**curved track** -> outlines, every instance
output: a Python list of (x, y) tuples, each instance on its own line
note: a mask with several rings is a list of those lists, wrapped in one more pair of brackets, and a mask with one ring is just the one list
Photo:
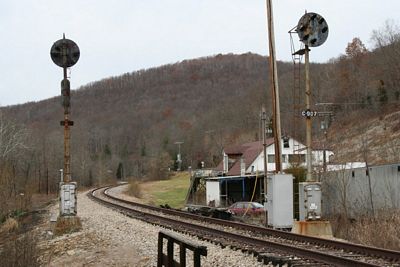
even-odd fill
[(300, 235), (246, 224), (200, 216), (180, 211), (156, 207), (132, 202), (108, 194), (108, 187), (91, 190), (89, 196), (94, 200), (112, 208), (117, 209), (129, 216), (154, 224), (200, 237), (223, 246), (227, 246), (254, 254), (261, 261), (277, 264), (287, 263), (289, 265), (311, 265), (360, 266), (400, 266), (400, 252), (325, 239)]

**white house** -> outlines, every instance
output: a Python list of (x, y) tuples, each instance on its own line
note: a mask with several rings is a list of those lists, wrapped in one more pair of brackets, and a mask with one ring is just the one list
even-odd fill
[[(218, 207), (225, 207), (232, 203), (239, 201), (255, 201), (264, 202), (264, 197), (263, 182), (265, 178), (263, 144), (259, 141), (257, 142), (252, 142), (234, 146), (226, 147), (223, 152), (223, 159), (215, 170), (217, 174), (216, 176), (204, 178), (206, 192), (205, 199), (206, 205), (210, 205)], [(281, 142), (282, 146), (281, 150), (282, 158), (282, 169), (284, 170), (294, 165), (306, 166), (306, 155), (307, 151), (305, 145), (290, 137), (283, 137)], [(267, 172), (271, 172), (275, 171), (275, 150), (273, 137), (266, 140), (267, 164)], [(315, 170), (321, 168), (323, 155), (320, 150), (313, 150), (313, 162)], [(332, 151), (327, 151), (324, 149), (326, 153), (326, 161), (329, 162), (329, 156), (333, 154)]]
[[(264, 172), (264, 160), (263, 145), (261, 141), (257, 141), (229, 147), (225, 148), (223, 154), (223, 161), (217, 166), (216, 170), (221, 171), (226, 175), (230, 176), (250, 174), (253, 174), (257, 172)], [(294, 139), (289, 137), (283, 137), (281, 142), (282, 146), (281, 150), (282, 158), (282, 168), (283, 170), (288, 168), (295, 164), (299, 164), (302, 166), (306, 166), (306, 146)], [(267, 172), (271, 172), (275, 171), (275, 147), (273, 138), (266, 139), (267, 168)], [(313, 166), (322, 166), (323, 162), (323, 152), (325, 151), (326, 164), (329, 162), (329, 157), (334, 154), (332, 151), (324, 149), (317, 149), (312, 151), (313, 162)]]

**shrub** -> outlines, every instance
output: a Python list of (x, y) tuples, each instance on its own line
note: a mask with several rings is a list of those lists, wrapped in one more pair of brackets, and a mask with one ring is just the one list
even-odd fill
[(0, 228), (0, 232), (4, 233), (8, 233), (15, 232), (18, 228), (18, 221), (16, 219), (12, 218), (8, 218), (1, 226)]
[(37, 237), (32, 233), (27, 233), (19, 235), (12, 233), (14, 234), (9, 235), (6, 242), (4, 243), (0, 252), (1, 266), (25, 267), (26, 266), (34, 267), (39, 266), (38, 259)]
[(331, 220), (334, 236), (348, 240), (352, 242), (388, 249), (400, 250), (400, 215), (395, 211), (378, 211), (375, 217), (371, 215), (363, 216), (353, 219), (348, 219), (344, 216), (335, 216)]
[(140, 198), (142, 197), (142, 193), (140, 183), (136, 181), (130, 183), (126, 191), (127, 194), (135, 197)]
[(79, 217), (77, 216), (58, 216), (56, 224), (54, 230), (55, 235), (59, 236), (65, 234), (76, 232), (82, 229), (82, 225)]
[(171, 158), (168, 153), (164, 152), (158, 155), (158, 157), (155, 157), (150, 160), (149, 165), (149, 170), (147, 176), (149, 180), (164, 180), (169, 179), (171, 174), (169, 170), (171, 165)]

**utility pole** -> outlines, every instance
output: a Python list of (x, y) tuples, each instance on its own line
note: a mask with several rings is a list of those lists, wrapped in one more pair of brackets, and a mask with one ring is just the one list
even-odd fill
[[(272, 99), (272, 116), (274, 139), (275, 161), (275, 174), (265, 178), (267, 178), (267, 201), (264, 205), (269, 215), (265, 217), (268, 225), (274, 228), (291, 228), (293, 221), (293, 176), (290, 174), (282, 174), (281, 139), (280, 110), (279, 91), (275, 46), (272, 0), (266, 0), (267, 4), (267, 13), (269, 45), (269, 66), (271, 83)], [(279, 199), (285, 194), (285, 201)], [(284, 190), (285, 193), (281, 192)]]
[(280, 113), (279, 90), (277, 70), (276, 56), (275, 47), (274, 26), (273, 21), (273, 13), (272, 0), (266, 0), (267, 6), (267, 19), (268, 29), (269, 45), (269, 49), (270, 75), (272, 92), (273, 124), (274, 137), (275, 151), (275, 172), (280, 173), (282, 169), (281, 156), (281, 134)]
[(181, 165), (182, 161), (181, 156), (181, 149), (180, 151), (181, 144), (185, 143), (181, 141), (178, 141), (174, 143), (178, 145), (177, 163), (178, 163), (177, 171), (181, 171)]

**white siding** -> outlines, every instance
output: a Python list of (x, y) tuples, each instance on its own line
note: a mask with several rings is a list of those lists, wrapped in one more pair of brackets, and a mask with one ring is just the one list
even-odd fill
[[(287, 148), (284, 147), (283, 140), (282, 143), (282, 147), (281, 151), (282, 157), (282, 168), (285, 169), (289, 168), (291, 165), (289, 161), (289, 155), (300, 154), (306, 159), (306, 152), (307, 154), (306, 146), (292, 138), (289, 138), (289, 147)], [(246, 173), (251, 173), (255, 174), (257, 172), (264, 172), (264, 156), (262, 151), (249, 166), (246, 166)], [(317, 150), (312, 152), (314, 160), (313, 161), (313, 165), (318, 166), (323, 166), (323, 154), (322, 150)], [(274, 144), (267, 146), (267, 157), (275, 155), (275, 149)], [(270, 171), (275, 171), (275, 164), (273, 161), (272, 163), (267, 161), (267, 171), (272, 172)], [(326, 150), (326, 158), (327, 164), (329, 161), (329, 157), (333, 155), (332, 151)], [(306, 161), (303, 164), (304, 168), (306, 165)]]
[(220, 204), (220, 186), (219, 181), (207, 181), (206, 184), (206, 190), (207, 194), (206, 196), (207, 206), (211, 201), (215, 201), (215, 205), (217, 208)]
[[(281, 142), (282, 146), (281, 150), (282, 158), (282, 168), (285, 169), (290, 167), (289, 159), (289, 155), (298, 154), (306, 154), (305, 146), (292, 138), (290, 138), (289, 141), (289, 148), (287, 148), (283, 147), (283, 141)], [(275, 155), (275, 145), (273, 144), (267, 147), (267, 155)], [(275, 171), (275, 163), (267, 163), (267, 171)], [(298, 150), (300, 151), (294, 151), (296, 150), (294, 149)], [(305, 162), (304, 165), (305, 167)]]
[[(264, 156), (262, 151), (256, 158), (253, 163), (252, 163), (247, 167), (246, 172), (247, 173), (251, 173), (262, 172), (264, 171)], [(254, 168), (251, 167), (253, 166)], [(252, 171), (253, 168), (253, 172)]]

